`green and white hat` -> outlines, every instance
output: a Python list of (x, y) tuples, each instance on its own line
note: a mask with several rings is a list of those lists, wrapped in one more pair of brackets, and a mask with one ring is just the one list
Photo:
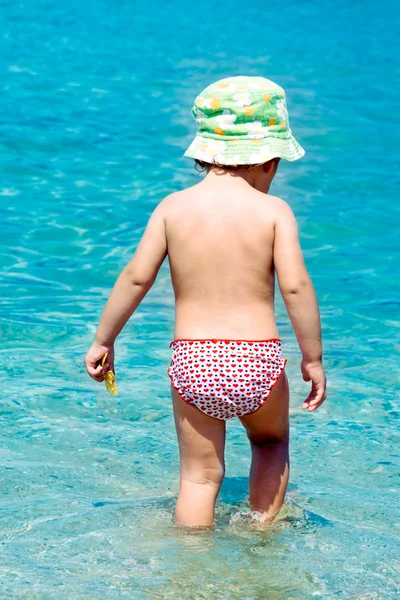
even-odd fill
[(284, 90), (272, 81), (261, 77), (236, 76), (224, 79), (210, 85), (196, 98), (192, 113), (198, 125), (198, 133), (186, 152), (185, 156), (201, 160), (205, 162), (227, 165), (238, 165), (261, 164), (277, 156), (292, 162), (300, 158), (306, 153), (293, 136), (289, 124), (289, 120)]

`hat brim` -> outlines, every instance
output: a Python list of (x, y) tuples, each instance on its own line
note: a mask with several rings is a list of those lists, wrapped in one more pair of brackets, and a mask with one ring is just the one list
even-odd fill
[(305, 151), (292, 135), (285, 138), (281, 138), (269, 136), (260, 139), (236, 138), (226, 140), (222, 138), (213, 137), (213, 138), (198, 134), (184, 154), (185, 156), (213, 164), (213, 163), (225, 165), (241, 165), (262, 164), (274, 158), (278, 157), (292, 162), (304, 156)]

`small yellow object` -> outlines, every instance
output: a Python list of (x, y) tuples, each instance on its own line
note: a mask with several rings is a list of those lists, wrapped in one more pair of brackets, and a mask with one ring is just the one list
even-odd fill
[[(110, 370), (105, 374), (105, 379), (104, 379), (107, 391), (112, 395), (117, 395), (118, 393), (117, 387), (115, 381), (115, 377), (114, 373)], [(106, 360), (108, 355), (108, 352), (106, 352), (102, 359), (101, 364), (101, 366), (104, 366)]]

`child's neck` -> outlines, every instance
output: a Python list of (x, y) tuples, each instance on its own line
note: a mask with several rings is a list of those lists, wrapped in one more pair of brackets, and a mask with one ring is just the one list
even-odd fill
[(264, 193), (268, 193), (274, 174), (262, 172), (262, 168), (248, 171), (243, 170), (231, 171), (226, 171), (222, 169), (211, 168), (205, 177), (204, 183), (216, 186), (221, 186), (226, 187), (227, 185), (235, 187), (247, 187), (249, 186)]

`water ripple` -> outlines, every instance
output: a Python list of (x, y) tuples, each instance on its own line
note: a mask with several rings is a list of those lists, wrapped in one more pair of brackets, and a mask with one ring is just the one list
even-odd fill
[[(242, 4), (185, 10), (176, 2), (151, 4), (95, 1), (88, 6), (73, 3), (2, 3), (2, 83), (0, 164), (2, 171), (0, 335), (4, 390), (0, 407), (0, 465), (2, 476), (0, 581), (2, 598), (160, 598), (305, 600), (309, 598), (395, 599), (399, 592), (399, 533), (397, 509), (400, 430), (398, 400), (400, 338), (398, 260), (398, 189), (397, 98), (386, 74), (396, 81), (394, 4), (379, 9), (371, 2), (330, 4), (289, 2), (276, 8), (274, 25), (263, 3), (247, 6), (244, 20)], [(277, 301), (277, 315), (291, 382), (292, 471), (288, 502), (278, 521), (265, 532), (228, 524), (234, 514), (248, 511), (247, 488), (249, 453), (246, 437), (238, 423), (228, 423), (227, 476), (218, 505), (215, 531), (201, 534), (173, 529), (172, 514), (178, 487), (178, 457), (166, 372), (173, 327), (173, 298), (167, 267), (163, 265), (157, 282), (116, 344), (119, 397), (112, 398), (87, 378), (82, 362), (102, 307), (117, 274), (130, 257), (155, 206), (167, 194), (197, 181), (192, 164), (181, 156), (195, 133), (190, 109), (194, 97), (207, 83), (235, 73), (263, 74), (286, 87), (293, 130), (308, 152), (301, 162), (280, 167), (272, 192), (288, 200), (298, 217), (305, 256), (320, 299), (329, 387), (329, 400), (317, 414), (305, 415), (300, 408), (308, 389), (300, 375), (298, 349), (281, 301)]]

